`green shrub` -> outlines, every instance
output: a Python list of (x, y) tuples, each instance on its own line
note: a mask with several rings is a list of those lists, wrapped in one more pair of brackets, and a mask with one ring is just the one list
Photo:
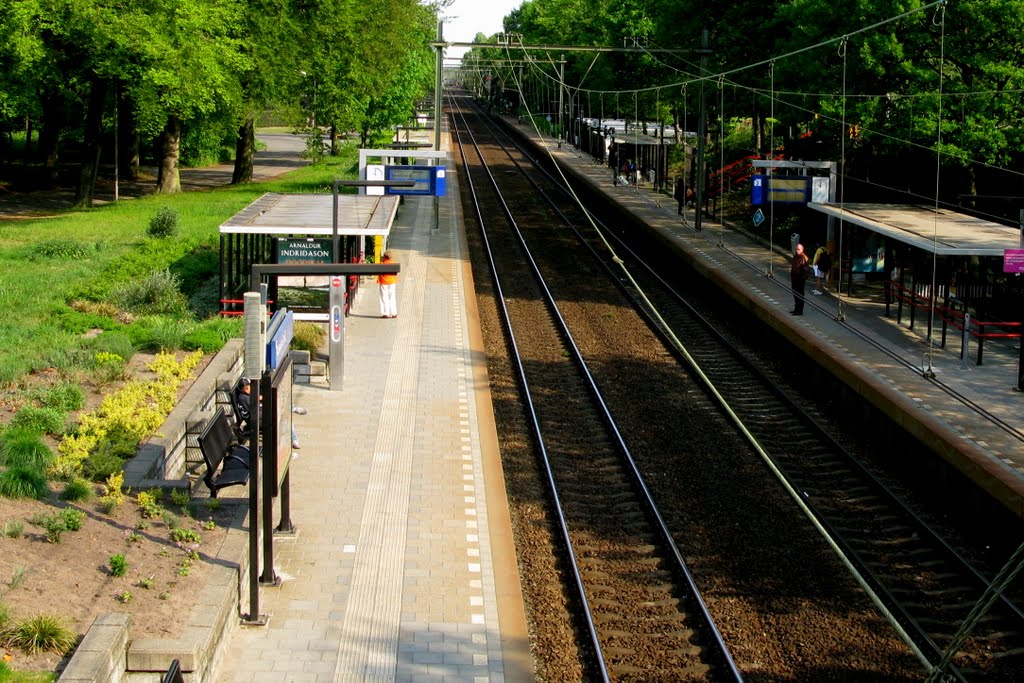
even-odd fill
[(51, 239), (32, 244), (27, 247), (29, 258), (33, 260), (51, 259), (56, 260), (82, 260), (88, 258), (96, 252), (97, 248), (94, 243), (86, 243), (63, 239)]
[(44, 517), (42, 525), (44, 529), (47, 540), (52, 543), (60, 543), (63, 532), (67, 530), (64, 519), (58, 515)]
[(100, 481), (106, 479), (122, 470), (126, 458), (121, 457), (113, 446), (105, 442), (97, 451), (90, 453), (84, 462), (82, 468), (84, 476), (93, 481)]
[(61, 382), (51, 387), (37, 399), (43, 406), (68, 413), (79, 410), (84, 406), (85, 400), (84, 392), (79, 385), (68, 382)]
[(172, 504), (182, 507), (187, 506), (191, 501), (191, 497), (187, 489), (172, 489), (170, 496)]
[(31, 654), (47, 651), (63, 654), (70, 650), (77, 640), (77, 634), (64, 625), (64, 621), (60, 616), (43, 614), (28, 619), (18, 624), (7, 632), (4, 640), (8, 646), (15, 647)]
[(91, 312), (81, 312), (70, 308), (62, 307), (54, 312), (53, 319), (60, 329), (73, 334), (80, 335), (92, 329), (113, 330), (122, 325), (111, 317)]
[(181, 291), (187, 295), (191, 295), (200, 289), (203, 285), (211, 280), (215, 288), (220, 274), (220, 252), (217, 246), (209, 244), (200, 244), (169, 265), (169, 270), (176, 276), (181, 284)]
[(321, 325), (306, 321), (300, 321), (295, 323), (294, 333), (290, 348), (297, 350), (303, 350), (313, 352), (319, 351), (322, 347), (326, 339), (326, 331)]
[(98, 385), (103, 386), (126, 378), (127, 361), (123, 357), (116, 354), (104, 351), (100, 351), (95, 354), (92, 367), (93, 379)]
[(193, 530), (177, 527), (170, 530), (170, 539), (176, 543), (201, 543), (201, 537), (199, 533)]
[(162, 317), (157, 319), (150, 331), (150, 335), (148, 347), (156, 351), (171, 352), (185, 349), (186, 340), (195, 329), (195, 323), (181, 318)]
[[(24, 530), (24, 524), (19, 520), (7, 520), (4, 523), (0, 533), (3, 537), (12, 539), (19, 538), (22, 534)], [(2, 631), (4, 625), (1, 619), (0, 622), (0, 631)]]
[(22, 427), (12, 427), (5, 430), (0, 438), (0, 463), (9, 467), (22, 467), (43, 472), (52, 464), (54, 457), (52, 450), (43, 442), (40, 433), (30, 428)]
[(75, 508), (69, 507), (61, 510), (59, 516), (63, 523), (65, 528), (69, 531), (77, 531), (81, 529), (85, 519), (85, 513)]
[(174, 209), (168, 206), (162, 206), (150, 220), (147, 231), (148, 235), (155, 238), (167, 238), (177, 236), (179, 231), (178, 224), (178, 212)]
[(184, 315), (188, 313), (187, 297), (181, 292), (178, 278), (165, 269), (152, 272), (141, 278), (122, 282), (111, 290), (109, 298), (119, 309), (139, 315)]
[(207, 328), (203, 327), (199, 327), (186, 334), (182, 340), (181, 344), (181, 348), (187, 351), (201, 350), (205, 353), (214, 353), (220, 350), (225, 345), (226, 341), (217, 330)]
[(0, 496), (10, 498), (26, 498), (43, 499), (49, 492), (45, 476), (39, 471), (35, 469), (22, 467), (9, 467), (0, 474)]
[(67, 417), (65, 412), (49, 408), (41, 408), (33, 406), (22, 406), (12, 419), (10, 424), (11, 428), (23, 428), (41, 434), (49, 434), (60, 435), (64, 430)]
[(93, 497), (94, 493), (92, 485), (84, 479), (77, 477), (67, 482), (59, 497), (66, 502), (85, 502), (89, 500)]
[(110, 557), (109, 562), (110, 574), (115, 577), (123, 577), (127, 573), (128, 565), (126, 557), (123, 554), (119, 553)]
[(106, 352), (118, 356), (126, 362), (130, 360), (136, 353), (136, 346), (127, 332), (123, 330), (117, 331), (107, 331), (91, 340), (90, 347), (94, 353)]

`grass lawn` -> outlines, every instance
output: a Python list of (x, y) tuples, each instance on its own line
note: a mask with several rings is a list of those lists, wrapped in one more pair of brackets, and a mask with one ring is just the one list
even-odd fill
[[(333, 178), (355, 177), (357, 153), (355, 145), (344, 145), (341, 155), (306, 167), (271, 181), (175, 195), (155, 195), (44, 219), (0, 221), (0, 385), (9, 387), (27, 373), (53, 367), (60, 369), (67, 352), (83, 342), (81, 330), (67, 324), (68, 302), (79, 299), (103, 301), (108, 292), (119, 285), (171, 267), (185, 273), (201, 273), (208, 278), (211, 261), (216, 266), (219, 225), (264, 192), (299, 193), (329, 192)], [(175, 237), (157, 238), (146, 235), (151, 218), (164, 206), (178, 212), (178, 231)], [(194, 286), (195, 282), (181, 282), (183, 289)]]

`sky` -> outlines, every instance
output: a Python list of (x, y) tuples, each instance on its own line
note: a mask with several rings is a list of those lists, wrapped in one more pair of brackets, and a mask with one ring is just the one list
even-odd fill
[[(444, 11), (444, 40), (452, 42), (471, 42), (478, 32), (490, 35), (501, 31), (503, 17), (522, 4), (522, 0), (456, 0)], [(468, 48), (452, 47), (445, 51), (446, 58), (460, 58)]]

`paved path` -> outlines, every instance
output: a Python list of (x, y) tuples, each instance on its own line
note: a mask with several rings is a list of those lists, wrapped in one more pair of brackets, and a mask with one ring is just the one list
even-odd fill
[[(267, 147), (254, 155), (253, 181), (258, 182), (273, 178), (301, 167), (308, 163), (301, 155), (306, 146), (305, 137), (287, 133), (258, 133), (257, 138)], [(70, 209), (74, 199), (75, 187), (60, 187), (53, 189), (22, 193), (18, 192), (0, 193), (0, 220), (52, 216)], [(192, 191), (230, 185), (233, 172), (233, 164), (220, 164), (208, 167), (179, 169), (182, 191)], [(141, 170), (142, 178), (138, 181), (121, 181), (118, 185), (118, 197), (124, 199), (144, 196), (155, 191), (156, 168), (144, 166)], [(111, 168), (101, 169), (101, 174), (106, 173), (97, 182), (93, 204), (100, 205), (112, 201), (114, 187)]]

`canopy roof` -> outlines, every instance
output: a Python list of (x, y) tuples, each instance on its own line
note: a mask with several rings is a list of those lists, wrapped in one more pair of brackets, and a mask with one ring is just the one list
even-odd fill
[[(278, 235), (333, 236), (333, 197), (329, 194), (291, 194), (267, 193), (255, 200), (220, 226), (220, 233), (269, 234)], [(338, 234), (351, 236), (388, 235), (397, 212), (400, 197), (391, 195), (377, 196), (338, 194)]]
[(945, 256), (1004, 256), (1004, 249), (1020, 249), (1020, 230), (952, 211), (919, 205), (852, 203), (854, 204), (812, 203), (807, 204), (813, 209), (929, 252)]

